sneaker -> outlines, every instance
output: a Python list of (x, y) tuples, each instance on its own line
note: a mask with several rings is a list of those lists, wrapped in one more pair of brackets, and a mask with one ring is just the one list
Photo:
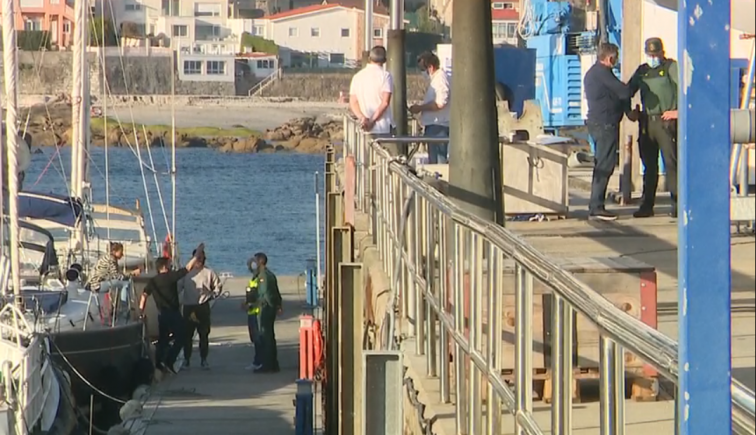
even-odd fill
[(208, 361), (205, 359), (204, 358), (201, 362), (201, 368), (204, 370), (209, 370), (210, 368)]
[(182, 370), (185, 369), (190, 369), (190, 361), (189, 359), (185, 359), (182, 365)]
[(245, 369), (251, 371), (256, 371), (262, 368), (262, 365), (253, 363), (253, 364), (248, 365)]
[(614, 213), (608, 211), (604, 209), (601, 209), (590, 212), (589, 219), (594, 220), (609, 221), (613, 221), (617, 220), (618, 216)]
[(653, 208), (649, 207), (645, 207), (643, 206), (633, 214), (634, 219), (635, 218), (649, 218), (654, 216), (654, 213)]
[(179, 370), (175, 367), (176, 365), (176, 363), (172, 364), (174, 365), (166, 365), (164, 370), (172, 374), (177, 374)]

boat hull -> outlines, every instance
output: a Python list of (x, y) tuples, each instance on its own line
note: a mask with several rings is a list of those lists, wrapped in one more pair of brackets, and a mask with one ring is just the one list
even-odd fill
[(143, 324), (138, 322), (107, 328), (95, 328), (84, 330), (63, 331), (51, 335), (52, 342), (51, 357), (70, 376), (72, 394), (77, 404), (89, 404), (91, 394), (98, 403), (103, 399), (102, 395), (95, 391), (88, 383), (92, 384), (96, 389), (115, 397), (127, 399), (140, 381), (136, 373), (140, 362), (146, 356), (146, 348), (143, 332)]

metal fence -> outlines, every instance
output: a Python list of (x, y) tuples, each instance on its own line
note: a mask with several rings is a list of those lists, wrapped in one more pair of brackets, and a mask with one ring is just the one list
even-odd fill
[[(391, 303), (383, 329), (393, 330), (399, 321), (393, 318), (395, 312), (412, 319), (403, 331), (414, 338), (416, 354), (426, 356), (428, 376), (438, 378), (441, 403), (455, 403), (457, 434), (500, 434), (503, 408), (514, 416), (517, 435), (537, 435), (549, 430), (556, 435), (571, 433), (573, 375), (573, 334), (575, 330), (574, 312), (582, 314), (600, 331), (600, 426), (602, 434), (623, 434), (625, 426), (625, 351), (634, 354), (649, 364), (662, 376), (676, 384), (678, 373), (678, 346), (676, 341), (627, 314), (510, 231), (467, 213), (420, 178), (402, 158), (392, 157), (379, 142), (414, 143), (418, 138), (369, 139), (348, 116), (344, 122), (345, 132), (344, 155), (354, 162), (353, 190), (356, 209), (368, 215), (373, 237), (392, 285)], [(553, 385), (550, 428), (539, 427), (533, 416), (533, 289), (537, 279), (552, 292), (551, 329), (551, 381)], [(502, 377), (504, 345), (499, 335), (485, 332), (502, 330), (504, 276), (499, 272), (506, 261), (515, 262), (513, 380), (509, 383)], [(737, 382), (732, 381), (733, 425), (735, 433), (754, 434), (754, 394)], [(392, 349), (394, 333), (388, 332), (386, 346)]]

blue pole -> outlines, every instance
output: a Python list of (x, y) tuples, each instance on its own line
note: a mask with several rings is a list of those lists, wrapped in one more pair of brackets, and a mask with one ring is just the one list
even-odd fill
[(306, 294), (307, 302), (308, 306), (312, 307), (316, 307), (318, 304), (317, 272), (316, 264), (314, 260), (308, 260), (307, 264), (307, 268), (305, 272), (306, 280)]
[(313, 420), (314, 422), (314, 415), (313, 406), (314, 402), (313, 385), (310, 380), (296, 380), (297, 390), (295, 402), (296, 403), (295, 416), (295, 435), (313, 435), (314, 431)]
[(679, 120), (679, 287), (679, 423), (681, 435), (731, 435), (731, 402), (730, 243), (730, 196), (729, 169), (730, 147), (730, 20), (730, 2), (723, 0), (679, 0), (678, 15), (678, 58), (680, 67)]

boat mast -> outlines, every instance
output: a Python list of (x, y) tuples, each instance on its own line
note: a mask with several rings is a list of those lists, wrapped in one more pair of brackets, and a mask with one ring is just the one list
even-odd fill
[(102, 77), (101, 80), (101, 90), (103, 125), (104, 146), (105, 154), (105, 196), (106, 208), (107, 234), (108, 241), (110, 239), (110, 232), (111, 228), (110, 221), (110, 194), (109, 189), (110, 185), (109, 180), (109, 142), (107, 110), (107, 92), (106, 57), (106, 36), (105, 15), (105, 9), (106, 5), (105, 0), (101, 0), (101, 24), (102, 32), (100, 46), (102, 55), (101, 62)]
[[(87, 0), (75, 0), (74, 8), (75, 14), (73, 53), (73, 78), (72, 101), (72, 123), (73, 135), (71, 166), (72, 170), (71, 181), (71, 196), (83, 201), (83, 188), (84, 167), (83, 163), (86, 158), (86, 150), (85, 145), (88, 136), (86, 128), (87, 124), (85, 119), (88, 114), (83, 113), (87, 104), (85, 91), (86, 52), (85, 46), (87, 29), (86, 10)], [(73, 239), (75, 243), (81, 243), (80, 249), (83, 249), (84, 237), (84, 222), (78, 222)]]
[(18, 149), (17, 100), (17, 81), (18, 69), (14, 4), (14, 0), (3, 0), (2, 6), (3, 32), (4, 73), (6, 97), (6, 143), (8, 166), (8, 198), (10, 229), (10, 258), (12, 278), (12, 283), (15, 295), (15, 303), (18, 308), (23, 308), (23, 298), (21, 294), (19, 235), (18, 202)]
[(175, 103), (175, 88), (176, 66), (176, 58), (180, 49), (180, 43), (178, 48), (172, 53), (171, 62), (172, 65), (171, 70), (171, 131), (172, 138), (171, 149), (171, 172), (172, 202), (170, 240), (171, 246), (171, 255), (174, 266), (178, 267), (179, 261), (177, 252), (176, 233), (176, 200), (177, 196), (176, 191), (176, 128)]

